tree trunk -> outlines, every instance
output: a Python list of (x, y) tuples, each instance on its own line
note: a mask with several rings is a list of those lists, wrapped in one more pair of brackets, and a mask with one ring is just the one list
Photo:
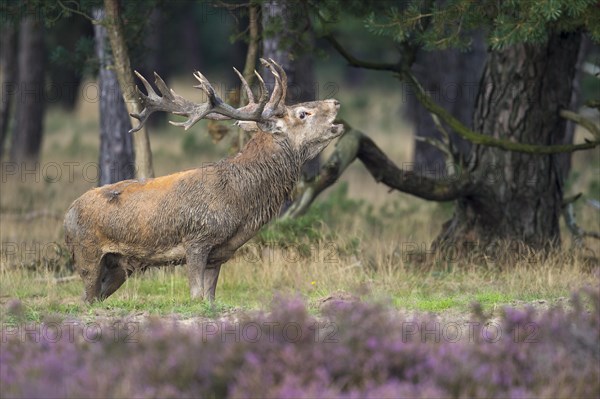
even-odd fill
[[(183, 70), (188, 71), (205, 70), (205, 66), (203, 61), (201, 49), (203, 48), (198, 25), (198, 21), (195, 15), (195, 5), (190, 2), (188, 3), (184, 3), (184, 13), (181, 17), (180, 24), (181, 41), (177, 45), (185, 55), (183, 59)], [(207, 3), (203, 4), (208, 7)]]
[[(104, 0), (106, 16), (105, 20), (107, 32), (112, 50), (114, 59), (114, 65), (117, 76), (129, 114), (133, 113), (138, 114), (143, 110), (138, 101), (135, 89), (136, 86), (134, 80), (124, 36), (118, 0)], [(134, 134), (134, 143), (137, 177), (142, 178), (154, 177), (152, 162), (152, 157), (147, 129), (145, 127)], [(133, 119), (131, 119), (132, 125), (137, 122)]]
[[(442, 232), (434, 244), (434, 248), (471, 249), (475, 246), (482, 251), (496, 251), (495, 246), (504, 239), (511, 244), (518, 242), (535, 249), (547, 249), (560, 245), (559, 220), (563, 195), (563, 179), (558, 155), (533, 155), (508, 151), (482, 145), (473, 145), (468, 160), (467, 167), (475, 188), (474, 193), (459, 199), (453, 218), (444, 225)], [(570, 107), (577, 56), (581, 40), (581, 33), (553, 34), (546, 43), (541, 45), (518, 45), (490, 53), (484, 70), (474, 116), (474, 130), (498, 138), (524, 143), (547, 145), (564, 143), (566, 120), (559, 116), (559, 111)]]
[[(242, 75), (245, 79), (250, 87), (252, 86), (255, 78), (254, 72), (256, 69), (258, 58), (260, 39), (259, 30), (260, 24), (260, 6), (257, 4), (249, 4), (248, 9), (248, 24), (247, 28), (248, 34), (248, 42)], [(250, 136), (249, 133), (238, 127), (236, 141), (232, 143), (231, 151), (236, 152), (242, 149)], [(240, 85), (238, 89), (230, 94), (237, 98), (239, 107), (244, 106), (248, 100), (247, 96), (244, 94)], [(210, 127), (208, 132), (213, 135)], [(221, 137), (218, 132), (216, 137)]]
[[(302, 17), (301, 3), (289, 1), (268, 0), (263, 6), (263, 58), (272, 58), (280, 64), (286, 72), (288, 79), (288, 86), (286, 102), (290, 104), (314, 100), (316, 96), (315, 78), (312, 54), (301, 47), (304, 43), (300, 43), (297, 37), (304, 28), (305, 21)], [(264, 75), (266, 83), (271, 87), (274, 83), (274, 78), (265, 71)], [(311, 33), (310, 44), (313, 40)]]
[(25, 16), (21, 22), (19, 36), (18, 73), (18, 85), (15, 99), (16, 109), (15, 123), (11, 148), (11, 161), (19, 164), (30, 163), (35, 164), (38, 160), (41, 147), (45, 102), (44, 90), (45, 72), (45, 50), (43, 22), (33, 16)]
[(0, 67), (2, 78), (0, 89), (2, 90), (2, 98), (0, 102), (0, 161), (4, 153), (4, 146), (7, 138), (9, 121), (10, 121), (11, 109), (17, 88), (17, 70), (16, 66), (17, 48), (17, 35), (16, 26), (12, 24), (7, 24), (2, 28), (0, 40)]
[[(316, 100), (317, 94), (317, 83), (315, 77), (312, 53), (303, 48), (307, 43), (302, 43), (297, 39), (301, 34), (309, 34), (308, 45), (312, 46), (314, 39), (306, 20), (306, 12), (301, 2), (269, 0), (263, 4), (263, 33), (270, 26), (279, 27), (280, 31), (269, 34), (263, 34), (263, 58), (272, 58), (284, 68), (288, 77), (288, 86), (286, 103), (291, 104)], [(306, 162), (303, 168), (305, 178), (310, 179), (319, 172), (320, 160), (318, 156)], [(265, 72), (263, 75), (267, 84), (272, 87), (274, 80), (270, 73)]]
[[(100, 62), (98, 77), (100, 100), (99, 106), (100, 114), (100, 173), (99, 186), (127, 179), (134, 178), (135, 167), (132, 138), (130, 132), (131, 124), (115, 72), (111, 69), (112, 63), (111, 51), (107, 44), (106, 29), (100, 24), (94, 26), (95, 48), (97, 56)], [(101, 21), (104, 17), (104, 11), (98, 8), (94, 13), (94, 18)]]
[[(149, 17), (144, 32), (144, 44), (145, 50), (143, 56), (143, 64), (135, 68), (142, 76), (153, 76), (154, 72), (159, 73), (164, 79), (168, 79), (170, 74), (168, 67), (168, 63), (164, 56), (166, 45), (164, 24), (166, 23), (166, 19), (160, 8), (154, 8)], [(157, 112), (145, 123), (151, 130), (167, 123), (167, 113)], [(197, 67), (189, 70), (199, 69)]]
[[(472, 120), (479, 83), (486, 56), (485, 44), (482, 31), (473, 35), (473, 43), (469, 52), (463, 52), (457, 49), (452, 49), (433, 51), (419, 51), (412, 69), (414, 74), (436, 102), (452, 114), (465, 125), (472, 129)], [(435, 147), (425, 142), (416, 140), (413, 161), (413, 170), (417, 173), (434, 177), (440, 170), (444, 170), (447, 160), (442, 152)], [(416, 137), (441, 138), (440, 133), (436, 127), (429, 112), (422, 106), (414, 95), (407, 95), (407, 116), (415, 123), (414, 132)], [(466, 155), (470, 148), (470, 143), (454, 133), (446, 126), (450, 134), (451, 141), (455, 149), (461, 154)]]

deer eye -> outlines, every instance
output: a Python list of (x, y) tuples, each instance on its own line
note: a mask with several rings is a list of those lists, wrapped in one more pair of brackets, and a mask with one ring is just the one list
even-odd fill
[(308, 116), (309, 116), (313, 113), (305, 111), (301, 111), (298, 115), (299, 119), (303, 120), (304, 119)]

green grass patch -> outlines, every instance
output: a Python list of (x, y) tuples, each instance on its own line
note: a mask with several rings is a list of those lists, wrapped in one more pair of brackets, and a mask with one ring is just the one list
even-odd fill
[(417, 310), (432, 312), (438, 312), (442, 311), (456, 307), (459, 303), (456, 299), (452, 298), (422, 298), (417, 301), (415, 306)]
[[(39, 273), (25, 272), (2, 276), (0, 289), (11, 298), (22, 301), (20, 312), (4, 311), (0, 314), (0, 321), (7, 323), (38, 322), (49, 319), (88, 319), (113, 317), (148, 316), (187, 318), (215, 318), (235, 312), (267, 308), (276, 295), (290, 296), (299, 295), (305, 298), (312, 313), (319, 314), (320, 300), (337, 291), (349, 293), (364, 300), (383, 300), (398, 309), (441, 314), (448, 312), (470, 314), (473, 303), (478, 303), (484, 311), (496, 312), (505, 306), (556, 302), (560, 298), (569, 297), (574, 281), (592, 280), (593, 276), (581, 275), (575, 279), (575, 271), (562, 269), (553, 264), (540, 266), (540, 270), (518, 269), (513, 272), (480, 272), (476, 270), (433, 273), (425, 273), (412, 270), (380, 270), (360, 275), (355, 268), (348, 268), (345, 262), (319, 268), (309, 261), (295, 265), (256, 265), (236, 264), (224, 266), (217, 290), (217, 300), (214, 304), (190, 299), (185, 267), (158, 269), (130, 277), (122, 287), (105, 301), (87, 305), (82, 300), (82, 284), (78, 279), (62, 284), (30, 283), (41, 279)], [(4, 300), (3, 311), (11, 307), (11, 300)]]

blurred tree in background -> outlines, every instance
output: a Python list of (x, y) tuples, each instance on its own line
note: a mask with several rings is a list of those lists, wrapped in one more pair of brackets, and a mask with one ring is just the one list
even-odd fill
[[(116, 73), (112, 68), (112, 55), (107, 38), (106, 28), (100, 24), (94, 24), (94, 32), (96, 53), (99, 63), (98, 80), (100, 124), (100, 156), (99, 163), (100, 175), (98, 185), (100, 186), (135, 177), (135, 169), (133, 144), (131, 135), (129, 131), (132, 127), (123, 98)], [(103, 8), (98, 8), (92, 12), (94, 19), (101, 21), (106, 17)]]
[(44, 38), (44, 23), (31, 16), (26, 16), (19, 22), (18, 49), (16, 84), (17, 89), (14, 96), (15, 107), (15, 118), (10, 155), (10, 161), (30, 169), (26, 164), (35, 164), (38, 160), (41, 147), (43, 122), (45, 108), (45, 97), (44, 93), (45, 83), (46, 48)]
[(4, 23), (0, 32), (0, 69), (2, 73), (1, 87), (2, 93), (2, 98), (0, 102), (0, 159), (1, 161), (4, 153), (4, 147), (7, 137), (12, 105), (14, 95), (12, 94), (16, 89), (17, 65), (17, 31), (16, 24), (12, 23)]

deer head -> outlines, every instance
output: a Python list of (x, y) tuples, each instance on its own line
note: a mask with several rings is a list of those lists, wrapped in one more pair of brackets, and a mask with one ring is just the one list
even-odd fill
[(209, 100), (204, 103), (196, 103), (186, 100), (167, 87), (164, 81), (155, 72), (155, 83), (162, 96), (157, 95), (150, 84), (136, 70), (136, 74), (147, 89), (147, 96), (136, 87), (143, 110), (140, 114), (130, 114), (141, 122), (131, 132), (138, 131), (144, 125), (150, 114), (157, 111), (163, 111), (188, 117), (184, 122), (169, 122), (186, 130), (202, 119), (222, 120), (233, 119), (242, 129), (252, 132), (261, 131), (283, 140), (287, 140), (303, 161), (313, 158), (330, 142), (343, 133), (343, 125), (333, 123), (340, 105), (338, 101), (334, 99), (301, 103), (289, 106), (285, 105), (287, 86), (287, 75), (281, 66), (271, 59), (260, 59), (261, 63), (275, 76), (275, 86), (270, 97), (262, 77), (254, 70), (259, 84), (259, 95), (257, 100), (245, 79), (237, 69), (233, 68), (240, 80), (250, 103), (240, 108), (235, 108), (223, 102), (209, 82), (200, 72), (195, 72), (194, 76), (200, 84), (193, 87), (203, 90)]

